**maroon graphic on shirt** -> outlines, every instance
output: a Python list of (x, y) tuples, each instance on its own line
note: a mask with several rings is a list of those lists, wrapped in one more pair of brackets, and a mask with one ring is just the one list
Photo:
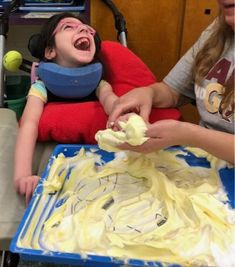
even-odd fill
[(230, 68), (231, 66), (231, 62), (224, 58), (223, 58), (210, 70), (206, 77), (207, 80), (216, 79), (218, 83), (209, 84), (206, 88), (206, 97), (204, 101), (205, 106), (208, 112), (213, 113), (218, 113), (224, 120), (229, 121), (234, 121), (235, 106), (234, 87), (234, 69), (232, 73), (228, 78)]

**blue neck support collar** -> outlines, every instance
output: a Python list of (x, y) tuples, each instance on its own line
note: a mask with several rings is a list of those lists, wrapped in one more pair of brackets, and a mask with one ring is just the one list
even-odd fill
[(87, 96), (91, 94), (97, 87), (101, 79), (102, 75), (102, 63), (93, 63), (82, 67), (72, 68), (63, 67), (55, 63), (47, 62), (40, 62), (37, 68), (37, 75), (44, 83), (46, 87), (50, 92), (59, 97), (66, 98), (82, 98)]

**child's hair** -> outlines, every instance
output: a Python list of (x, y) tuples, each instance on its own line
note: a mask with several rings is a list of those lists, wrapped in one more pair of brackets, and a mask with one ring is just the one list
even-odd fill
[(193, 69), (195, 80), (195, 82), (199, 84), (200, 85), (205, 76), (217, 61), (223, 52), (225, 48), (225, 44), (228, 48), (230, 46), (232, 42), (234, 37), (234, 33), (232, 29), (225, 21), (225, 19), (222, 13), (220, 11), (220, 13), (216, 20), (214, 25), (213, 26), (215, 27), (213, 32), (204, 45), (201, 50), (197, 53), (194, 64)]
[[(32, 56), (39, 59), (40, 60), (47, 61), (49, 60), (45, 59), (44, 54), (46, 47), (53, 48), (55, 45), (55, 39), (53, 33), (56, 27), (61, 20), (65, 18), (70, 17), (75, 18), (86, 24), (88, 24), (83, 16), (79, 15), (80, 16), (77, 16), (72, 13), (64, 12), (65, 13), (61, 13), (54, 15), (47, 20), (42, 27), (40, 33), (32, 35), (29, 40), (28, 44), (28, 48)], [(95, 56), (99, 52), (101, 40), (97, 32), (96, 33), (94, 37), (96, 47), (96, 51)]]

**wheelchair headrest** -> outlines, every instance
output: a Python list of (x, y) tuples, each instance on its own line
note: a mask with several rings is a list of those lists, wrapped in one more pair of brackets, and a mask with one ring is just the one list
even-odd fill
[(42, 80), (49, 91), (55, 95), (59, 97), (66, 98), (82, 98), (87, 96), (91, 94), (97, 87), (101, 79), (102, 75), (102, 64), (98, 62), (99, 63), (94, 63), (81, 67), (73, 68), (63, 67), (55, 63), (49, 62), (45, 62), (41, 61), (36, 69), (36, 75)]

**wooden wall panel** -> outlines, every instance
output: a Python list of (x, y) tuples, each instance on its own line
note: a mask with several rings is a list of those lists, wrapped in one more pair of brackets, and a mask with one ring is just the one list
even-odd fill
[[(182, 42), (180, 52), (181, 56), (190, 48), (200, 35), (203, 30), (214, 20), (218, 13), (218, 8), (217, 1), (213, 0), (205, 0), (201, 1), (195, 0), (187, 0), (185, 4), (185, 10), (183, 27)], [(185, 121), (193, 122), (198, 123), (200, 118), (196, 107), (189, 104), (180, 108), (183, 117)]]
[[(128, 32), (128, 47), (142, 59), (146, 63), (156, 76), (159, 81), (163, 78), (192, 44), (196, 41), (200, 34), (212, 21), (218, 13), (217, 1), (213, 0), (121, 0), (112, 0), (126, 19)], [(116, 40), (116, 33), (113, 16), (108, 7), (100, 0), (90, 0), (90, 15), (91, 23), (99, 32), (103, 40)], [(199, 117), (195, 106), (187, 105), (181, 108), (184, 120), (198, 123)]]
[[(142, 59), (156, 75), (159, 81), (165, 76), (178, 59), (179, 53), (183, 18), (182, 14), (184, 6), (184, 0), (174, 0), (169, 1), (163, 0), (112, 0), (126, 19), (128, 34), (128, 47)], [(91, 23), (99, 32), (103, 40), (116, 40), (116, 31), (115, 31), (113, 15), (107, 6), (101, 1), (91, 0), (90, 7), (90, 13)]]
[(183, 28), (182, 41), (180, 54), (181, 53), (182, 56), (191, 46), (197, 39), (200, 35), (203, 30), (212, 22), (217, 15), (218, 13), (218, 6), (217, 1), (213, 0), (187, 0), (185, 4), (185, 10)]

